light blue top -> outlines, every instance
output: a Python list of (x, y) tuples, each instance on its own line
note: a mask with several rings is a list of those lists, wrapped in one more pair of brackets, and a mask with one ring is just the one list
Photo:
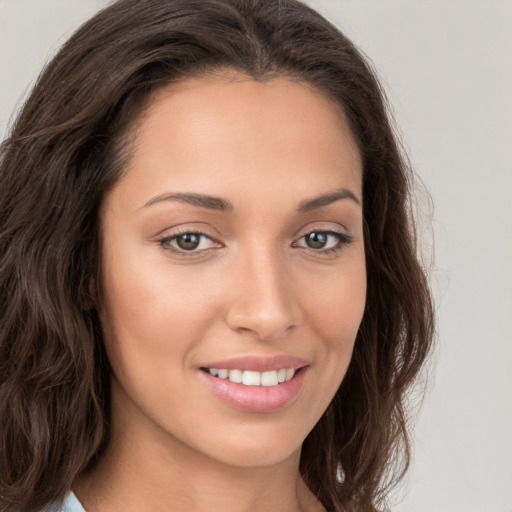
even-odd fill
[(46, 507), (42, 512), (86, 512), (82, 505), (71, 490), (62, 504), (59, 508), (55, 508), (55, 505)]
[(78, 499), (76, 497), (73, 492), (70, 492), (64, 502), (62, 507), (61, 512), (85, 512), (85, 510), (82, 506)]

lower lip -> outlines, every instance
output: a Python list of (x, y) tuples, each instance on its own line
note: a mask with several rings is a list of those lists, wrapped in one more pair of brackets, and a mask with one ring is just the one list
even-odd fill
[(242, 411), (263, 413), (276, 411), (290, 404), (298, 396), (308, 367), (304, 367), (296, 371), (292, 379), (276, 386), (248, 386), (232, 382), (227, 379), (222, 379), (213, 376), (201, 369), (200, 373), (210, 387), (215, 395), (221, 400), (231, 406)]

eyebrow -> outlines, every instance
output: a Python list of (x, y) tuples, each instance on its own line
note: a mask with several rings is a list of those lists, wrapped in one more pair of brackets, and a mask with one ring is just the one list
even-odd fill
[(298, 208), (298, 213), (304, 213), (319, 209), (339, 200), (348, 199), (361, 206), (361, 202), (353, 192), (345, 188), (341, 188), (333, 191), (305, 201), (301, 202)]
[(154, 197), (144, 204), (144, 207), (148, 207), (154, 204), (167, 201), (177, 201), (213, 210), (227, 212), (233, 212), (233, 205), (228, 201), (224, 199), (216, 197), (193, 193), (166, 193)]
[[(172, 201), (177, 201), (212, 210), (224, 212), (233, 212), (234, 208), (231, 202), (225, 199), (217, 197), (194, 193), (165, 193), (154, 197), (144, 204), (144, 208), (161, 202)], [(362, 205), (360, 201), (353, 192), (345, 188), (341, 188), (335, 190), (300, 203), (297, 209), (298, 213), (306, 213), (314, 210), (319, 209), (339, 200), (348, 199), (354, 202), (358, 205)]]

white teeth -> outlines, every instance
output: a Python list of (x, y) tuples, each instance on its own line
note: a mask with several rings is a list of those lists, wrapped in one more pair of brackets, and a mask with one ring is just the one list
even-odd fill
[(218, 377), (222, 379), (224, 379), (228, 378), (228, 375), (229, 373), (227, 369), (219, 369), (218, 372)]
[(245, 370), (247, 371), (243, 371), (242, 378), (242, 382), (244, 385), (253, 386), (260, 386), (261, 382), (261, 373), (256, 371), (249, 371)]
[(261, 386), (269, 387), (278, 385), (278, 380), (277, 371), (266, 371), (268, 372), (263, 372), (261, 375)]
[(288, 381), (293, 377), (295, 373), (295, 369), (294, 368), (290, 368), (286, 370), (286, 379), (284, 380)]
[(229, 370), (229, 380), (232, 382), (237, 383), (241, 383), (242, 381), (242, 371), (237, 369), (233, 369), (235, 370)]
[(290, 380), (295, 374), (296, 370), (292, 368), (275, 370), (263, 372), (235, 369), (223, 369), (209, 368), (208, 371), (211, 375), (223, 379), (228, 379), (232, 382), (250, 386), (255, 386), (272, 387)]

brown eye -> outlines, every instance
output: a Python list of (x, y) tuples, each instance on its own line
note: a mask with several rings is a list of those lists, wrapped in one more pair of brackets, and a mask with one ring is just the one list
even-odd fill
[(199, 232), (186, 232), (166, 237), (158, 241), (162, 248), (163, 248), (167, 251), (177, 254), (186, 255), (198, 254), (204, 251), (221, 246), (219, 243), (214, 241), (206, 234)]
[(199, 246), (201, 239), (201, 235), (193, 233), (187, 233), (178, 236), (174, 239), (176, 240), (176, 245), (181, 249), (186, 251), (190, 251), (195, 249)]
[(353, 241), (353, 238), (349, 235), (345, 233), (333, 231), (323, 231), (320, 230), (316, 231), (312, 231), (304, 235), (294, 243), (294, 246), (313, 250), (320, 254), (324, 254), (335, 253), (342, 250)]
[(328, 241), (328, 234), (323, 232), (312, 232), (304, 236), (307, 247), (314, 249), (321, 249), (325, 247)]

